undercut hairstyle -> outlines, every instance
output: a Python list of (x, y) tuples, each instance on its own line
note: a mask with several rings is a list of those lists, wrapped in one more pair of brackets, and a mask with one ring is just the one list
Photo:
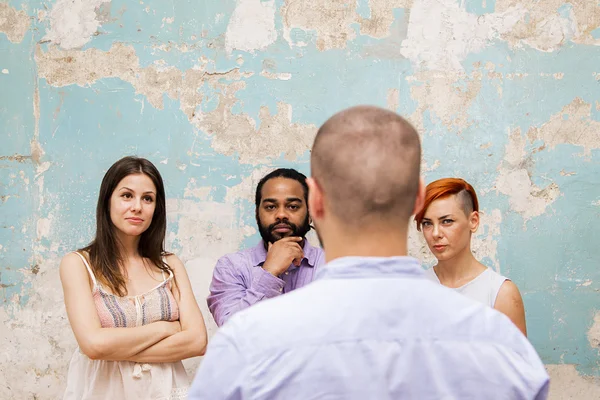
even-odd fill
[(265, 183), (271, 179), (276, 178), (285, 178), (295, 180), (301, 184), (303, 188), (304, 196), (304, 200), (307, 207), (308, 207), (308, 186), (306, 182), (307, 177), (305, 175), (294, 169), (288, 168), (280, 168), (271, 172), (262, 178), (259, 182), (256, 189), (255, 200), (255, 204), (257, 212), (259, 207), (262, 200), (262, 189)]
[(419, 184), (421, 153), (420, 139), (418, 133), (410, 123), (396, 113), (375, 106), (358, 106), (339, 112), (326, 121), (317, 132), (311, 155), (311, 168), (313, 176), (325, 194), (331, 206), (331, 213), (351, 227), (358, 227), (375, 222), (398, 223), (408, 222), (414, 208)]
[(128, 175), (143, 174), (151, 179), (156, 189), (155, 209), (150, 226), (141, 235), (138, 247), (139, 254), (162, 271), (167, 273), (172, 270), (170, 266), (164, 261), (164, 257), (171, 254), (164, 251), (164, 244), (166, 233), (166, 201), (163, 181), (159, 172), (153, 164), (146, 159), (131, 156), (127, 156), (114, 163), (105, 174), (100, 187), (96, 211), (96, 234), (91, 244), (77, 251), (87, 253), (93, 273), (114, 294), (121, 296), (127, 295), (126, 280), (122, 270), (124, 259), (116, 230), (110, 215), (110, 200), (119, 182)]
[(415, 219), (417, 229), (421, 231), (421, 225), (425, 214), (428, 208), (433, 201), (455, 195), (462, 209), (467, 217), (474, 211), (479, 211), (479, 206), (477, 196), (473, 186), (464, 180), (459, 178), (445, 178), (434, 181), (427, 185), (424, 206), (422, 210), (416, 214)]

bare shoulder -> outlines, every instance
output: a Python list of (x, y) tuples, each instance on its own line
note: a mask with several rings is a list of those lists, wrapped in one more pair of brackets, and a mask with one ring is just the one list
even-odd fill
[(185, 267), (183, 263), (175, 254), (171, 253), (167, 253), (165, 256), (165, 259), (170, 268), (172, 269), (175, 274), (180, 274), (185, 271)]
[(67, 285), (71, 282), (75, 282), (90, 281), (89, 275), (81, 257), (74, 252), (70, 252), (63, 257), (60, 264), (59, 268), (59, 272), (62, 283)]
[(501, 286), (497, 297), (496, 304), (497, 306), (499, 301), (507, 305), (511, 305), (517, 307), (523, 307), (523, 301), (519, 290), (517, 286), (512, 281), (507, 279)]
[(68, 273), (73, 270), (80, 269), (80, 267), (85, 267), (79, 255), (74, 252), (70, 252), (65, 255), (62, 259), (59, 267), (61, 273)]
[(512, 281), (506, 280), (501, 286), (497, 296), (494, 308), (508, 316), (511, 320), (524, 335), (527, 336), (527, 332), (525, 316), (524, 303), (518, 288)]

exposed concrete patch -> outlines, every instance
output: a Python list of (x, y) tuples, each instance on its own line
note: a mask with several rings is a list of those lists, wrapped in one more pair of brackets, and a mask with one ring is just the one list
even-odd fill
[(392, 111), (396, 112), (398, 110), (399, 106), (399, 89), (393, 88), (392, 89), (388, 89), (387, 96), (387, 108)]
[(0, 32), (5, 34), (10, 42), (15, 43), (20, 43), (24, 38), (31, 24), (31, 19), (24, 10), (17, 10), (9, 6), (9, 4), (4, 2), (0, 2)]
[(171, 248), (176, 241), (181, 250), (177, 255), (184, 261), (212, 254), (226, 254), (237, 249), (244, 237), (243, 231), (240, 227), (235, 205), (208, 201), (197, 201), (190, 199), (167, 199), (167, 217), (169, 221), (177, 222), (177, 232), (170, 232), (167, 242)]
[(60, 87), (75, 84), (81, 86), (88, 86), (103, 78), (119, 78), (128, 82), (135, 82), (140, 69), (138, 58), (133, 47), (120, 43), (116, 43), (106, 52), (96, 49), (89, 49), (82, 51), (62, 50), (55, 46), (50, 46), (47, 52), (42, 51), (41, 47), (37, 47), (35, 57), (38, 66), (40, 78), (44, 78), (50, 86)]
[(275, 80), (290, 80), (292, 76), (290, 73), (275, 73), (263, 70), (264, 71), (261, 71), (260, 75), (268, 79)]
[(592, 37), (592, 31), (600, 26), (600, 8), (595, 1), (581, 0), (572, 0), (567, 3), (562, 0), (549, 0), (542, 2), (511, 0), (497, 0), (495, 7), (496, 12), (505, 12), (513, 8), (520, 7), (526, 10), (511, 30), (503, 33), (501, 37), (514, 46), (527, 45), (542, 51), (553, 51), (569, 40), (580, 44), (600, 44), (600, 40)]
[(275, 4), (274, 0), (267, 1), (255, 0), (238, 0), (237, 5), (229, 21), (225, 37), (225, 47), (227, 51), (238, 50), (250, 52), (263, 49), (276, 41), (277, 37), (277, 32), (275, 28)]
[(542, 189), (533, 184), (527, 170), (518, 167), (518, 169), (506, 170), (500, 169), (496, 185), (497, 190), (509, 197), (509, 203), (512, 210), (522, 215), (525, 221), (545, 213), (547, 207), (555, 201), (560, 193), (558, 185), (553, 183)]
[[(246, 85), (241, 79), (252, 75), (235, 69), (221, 73), (210, 73), (203, 69), (191, 69), (183, 73), (174, 67), (158, 69), (155, 65), (144, 68), (139, 67), (139, 60), (131, 46), (115, 43), (107, 52), (91, 49), (83, 51), (61, 50), (53, 46), (45, 53), (38, 47), (36, 54), (40, 77), (45, 78), (50, 85), (59, 87), (73, 84), (88, 86), (100, 79), (110, 77), (117, 77), (131, 84), (138, 93), (145, 95), (154, 107), (162, 110), (164, 93), (174, 100), (179, 99), (181, 109), (195, 126), (209, 134), (214, 134), (213, 148), (217, 151), (227, 155), (238, 153), (242, 163), (258, 164), (283, 154), (288, 158), (298, 157), (310, 149), (317, 128), (313, 125), (295, 124), (291, 122), (291, 106), (283, 103), (278, 104), (277, 114), (272, 115), (266, 107), (261, 108), (260, 115), (261, 122), (257, 128), (253, 119), (245, 114), (234, 114), (230, 112), (237, 100), (234, 94)], [(219, 90), (220, 105), (213, 111), (202, 115), (197, 109), (202, 101), (200, 89), (205, 82)], [(235, 81), (229, 84), (221, 82), (223, 80)]]
[(275, 168), (263, 166), (259, 167), (253, 169), (251, 173), (247, 176), (237, 185), (227, 189), (225, 200), (226, 203), (232, 204), (241, 200), (244, 200), (254, 204), (256, 187), (261, 179)]
[(2, 368), (2, 377), (5, 383), (0, 386), (0, 399), (25, 398), (54, 399), (63, 397), (65, 378), (69, 361), (77, 344), (70, 329), (63, 303), (61, 286), (56, 267), (61, 260), (54, 254), (46, 252), (43, 263), (36, 266), (37, 274), (31, 273), (31, 269), (23, 269), (23, 280), (20, 284), (32, 283), (27, 293), (30, 299), (26, 307), (18, 307), (19, 299), (15, 298), (0, 308), (0, 347), (5, 350), (0, 355), (0, 365), (10, 365), (10, 368)]
[(222, 154), (231, 155), (238, 154), (240, 163), (256, 165), (266, 162), (283, 154), (288, 159), (294, 159), (310, 150), (317, 130), (317, 126), (292, 123), (292, 109), (290, 105), (281, 102), (277, 103), (277, 113), (273, 115), (266, 106), (261, 107), (259, 114), (260, 121), (259, 125), (247, 114), (232, 114), (232, 106), (237, 103), (236, 92), (244, 87), (244, 82), (235, 82), (223, 88), (219, 96), (219, 105), (214, 111), (197, 116), (196, 126), (210, 134), (214, 134), (212, 148)]
[[(482, 80), (482, 74), (481, 70), (474, 70), (472, 76), (468, 76), (464, 72), (451, 74), (446, 72), (430, 71), (424, 71), (414, 74), (410, 80), (416, 82), (411, 88), (411, 97), (419, 104), (410, 119), (415, 122), (418, 130), (423, 132), (423, 116), (427, 110), (436, 115), (447, 128), (465, 128), (471, 124), (468, 112), (470, 106), (481, 90)], [(467, 84), (461, 85), (461, 81)]]
[(90, 41), (92, 36), (96, 33), (98, 28), (101, 24), (101, 20), (105, 18), (104, 11), (99, 9), (104, 3), (108, 3), (112, 0), (57, 0), (49, 14), (49, 18), (51, 26), (44, 39), (62, 47), (64, 49), (71, 49), (80, 48)]
[(284, 27), (284, 38), (291, 45), (295, 44), (291, 38), (290, 33), (293, 28), (297, 28), (309, 31), (315, 31), (317, 35), (316, 47), (320, 50), (326, 50), (336, 48), (345, 48), (348, 41), (352, 40), (357, 36), (350, 25), (355, 21), (356, 15), (356, 1), (349, 2), (345, 0), (285, 0), (285, 3), (281, 10)]
[(370, 14), (370, 18), (359, 18), (360, 28), (360, 33), (364, 35), (368, 35), (375, 38), (383, 38), (390, 35), (390, 28), (394, 21), (394, 17), (393, 10), (397, 8), (408, 8), (412, 6), (414, 0), (369, 0)]
[(596, 121), (591, 118), (592, 104), (585, 103), (581, 98), (576, 98), (558, 113), (552, 116), (548, 122), (544, 124), (539, 128), (535, 127), (530, 128), (527, 134), (529, 141), (539, 140), (543, 140), (547, 147), (553, 148), (560, 144), (570, 144), (583, 147), (583, 155), (589, 157), (592, 150), (600, 148), (600, 122)]
[(16, 155), (8, 156), (0, 156), (0, 160), (2, 160), (13, 161), (22, 163), (32, 158), (31, 157), (30, 155), (26, 155), (14, 154)]
[[(591, 347), (595, 348), (600, 349), (600, 312), (597, 312), (594, 317), (593, 324), (588, 331), (587, 336)], [(589, 286), (591, 282), (588, 284), (582, 286)]]
[(401, 54), (412, 61), (418, 69), (447, 71), (463, 71), (461, 63), (469, 54), (482, 50), (501, 34), (509, 32), (515, 23), (522, 17), (524, 10), (517, 7), (509, 9), (502, 13), (498, 12), (479, 17), (466, 11), (456, 0), (415, 0), (411, 9), (407, 35), (407, 39), (402, 43)]
[(559, 186), (555, 183), (551, 183), (544, 188), (540, 188), (532, 182), (528, 168), (528, 160), (525, 149), (525, 140), (522, 136), (519, 128), (511, 133), (507, 146), (505, 158), (501, 163), (498, 168), (499, 173), (495, 185), (495, 189), (509, 197), (510, 208), (523, 216), (525, 222), (530, 219), (544, 213), (547, 207), (555, 201), (560, 194)]
[(198, 187), (196, 184), (196, 179), (191, 178), (188, 183), (184, 191), (184, 198), (194, 198), (205, 201), (209, 198), (212, 187)]
[(550, 391), (548, 400), (590, 400), (600, 398), (600, 378), (596, 377), (587, 377), (579, 375), (574, 364), (547, 364), (546, 369), (550, 377)]
[(480, 225), (478, 231), (473, 235), (472, 242), (472, 249), (474, 256), (479, 260), (486, 258), (492, 261), (492, 265), (487, 265), (493, 268), (496, 272), (501, 273), (501, 266), (497, 258), (498, 243), (497, 238), (499, 238), (501, 233), (500, 228), (502, 224), (502, 212), (498, 209), (494, 209), (488, 212), (484, 211), (480, 212)]

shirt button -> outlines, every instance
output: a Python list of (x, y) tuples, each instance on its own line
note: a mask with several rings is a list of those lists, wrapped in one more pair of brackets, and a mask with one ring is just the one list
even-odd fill
[(279, 291), (282, 292), (283, 290), (283, 288), (280, 288)]
[(289, 271), (287, 271), (286, 270), (285, 275), (289, 275)]

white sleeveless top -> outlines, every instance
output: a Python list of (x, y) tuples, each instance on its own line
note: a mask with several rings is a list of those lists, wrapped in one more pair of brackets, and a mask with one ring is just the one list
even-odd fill
[[(462, 286), (457, 288), (450, 288), (472, 299), (485, 304), (493, 308), (495, 304), (498, 293), (503, 283), (509, 279), (488, 268), (486, 270), (469, 282)], [(435, 272), (433, 267), (425, 270), (425, 276), (430, 280), (436, 283), (441, 284)]]
[[(71, 359), (67, 379), (67, 386), (63, 400), (181, 400), (186, 399), (189, 380), (182, 362), (146, 363), (139, 363), (128, 361), (91, 360), (77, 348)], [(88, 270), (93, 283), (92, 293), (101, 324), (103, 328), (120, 327), (126, 328), (143, 325), (161, 320), (172, 321), (179, 319), (179, 309), (170, 289), (173, 276), (171, 271), (157, 287), (141, 295), (120, 297), (115, 295), (104, 289), (101, 283), (97, 281), (85, 257), (76, 252), (80, 257)]]

